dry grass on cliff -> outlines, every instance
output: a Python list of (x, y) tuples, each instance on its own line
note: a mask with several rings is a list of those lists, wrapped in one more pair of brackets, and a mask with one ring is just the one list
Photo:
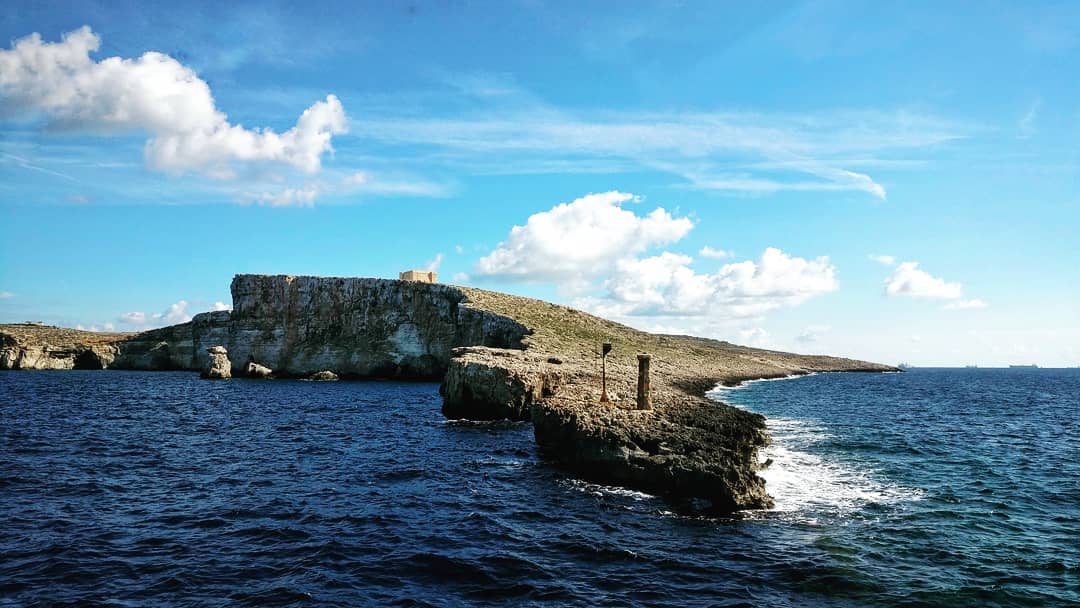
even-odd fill
[(71, 348), (79, 346), (96, 346), (116, 343), (131, 337), (135, 333), (113, 332), (97, 332), (28, 323), (18, 324), (0, 324), (0, 333), (10, 335), (20, 344), (47, 344), (54, 347), (63, 348)]
[(685, 393), (701, 394), (719, 382), (735, 383), (746, 379), (776, 377), (819, 371), (889, 371), (892, 367), (844, 358), (795, 354), (738, 346), (726, 342), (701, 338), (647, 333), (567, 307), (529, 298), (470, 288), (461, 288), (474, 307), (512, 318), (532, 330), (533, 334), (525, 340), (527, 349), (545, 357), (554, 356), (572, 363), (580, 379), (592, 381), (599, 375), (599, 349), (602, 342), (612, 342), (613, 350), (608, 359), (609, 387), (623, 395), (633, 394), (637, 371), (637, 353), (652, 354), (653, 383), (656, 388), (668, 386)]

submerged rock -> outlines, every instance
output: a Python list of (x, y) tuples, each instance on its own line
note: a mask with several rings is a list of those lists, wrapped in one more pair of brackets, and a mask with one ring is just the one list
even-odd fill
[(312, 374), (308, 378), (308, 380), (317, 381), (335, 381), (339, 380), (339, 376), (335, 372), (327, 370), (323, 370)]
[(227, 354), (227, 349), (219, 345), (207, 349), (209, 356), (207, 365), (201, 373), (201, 377), (207, 379), (226, 379), (231, 378), (231, 370), (232, 366)]

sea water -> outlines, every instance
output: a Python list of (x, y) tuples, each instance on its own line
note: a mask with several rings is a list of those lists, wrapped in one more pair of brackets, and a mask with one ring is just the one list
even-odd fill
[(916, 370), (902, 374), (827, 374), (716, 391), (713, 396), (767, 416), (774, 441), (761, 457), (773, 461), (763, 473), (777, 508), (720, 519), (682, 515), (662, 498), (581, 482), (541, 459), (528, 424), (448, 422), (440, 415), (437, 385), (382, 382), (202, 381), (193, 373), (63, 372), (0, 372), (0, 606), (75, 604), (181, 606), (222, 605), (885, 606), (1063, 606), (1080, 602), (1080, 470), (1077, 466), (1080, 370), (979, 370)]

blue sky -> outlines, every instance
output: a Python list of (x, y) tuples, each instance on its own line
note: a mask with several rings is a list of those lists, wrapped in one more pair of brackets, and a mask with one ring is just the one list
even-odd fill
[(646, 329), (703, 335), (781, 349), (931, 365), (1080, 364), (1080, 248), (1076, 142), (1080, 131), (1080, 10), (1072, 3), (985, 3), (978, 8), (912, 2), (794, 2), (742, 7), (720, 3), (522, 3), (238, 3), (12, 2), (0, 14), (0, 309), (0, 322), (39, 320), (63, 325), (131, 330), (174, 322), (229, 303), (228, 281), (239, 272), (391, 277), (412, 267), (437, 267), (442, 280), (555, 300)]

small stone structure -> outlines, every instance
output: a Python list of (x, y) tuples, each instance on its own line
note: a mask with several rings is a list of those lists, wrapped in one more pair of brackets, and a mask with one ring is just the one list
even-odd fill
[(413, 281), (427, 283), (437, 283), (437, 272), (421, 270), (410, 270), (399, 273), (399, 279), (405, 281)]
[(206, 366), (201, 374), (201, 378), (212, 379), (226, 379), (231, 378), (231, 363), (227, 355), (227, 349), (222, 346), (213, 346), (208, 348), (209, 358)]
[(651, 355), (646, 354), (637, 355), (639, 365), (637, 389), (637, 408), (641, 410), (647, 410), (651, 409), (650, 377), (650, 369)]

